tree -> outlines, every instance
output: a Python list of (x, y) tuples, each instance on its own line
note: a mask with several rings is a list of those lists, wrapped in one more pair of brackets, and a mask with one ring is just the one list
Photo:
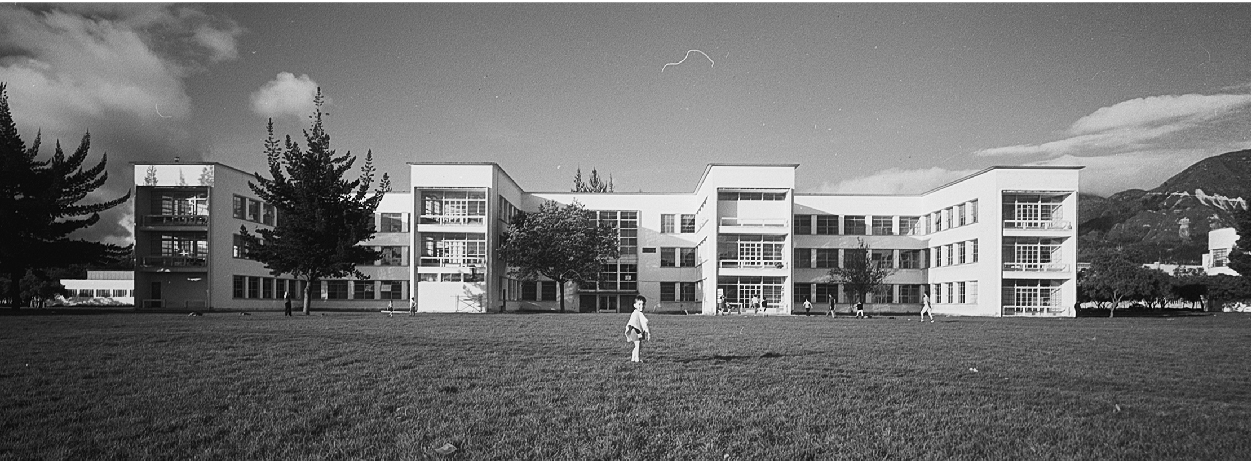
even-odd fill
[(79, 204), (87, 195), (101, 187), (107, 180), (107, 153), (93, 168), (83, 169), (90, 145), (90, 133), (85, 134), (77, 150), (69, 156), (65, 155), (58, 140), (53, 157), (42, 161), (36, 160), (42, 139), (38, 134), (29, 149), (20, 138), (9, 108), (6, 86), (0, 83), (0, 271), (8, 276), (8, 297), (12, 308), (16, 309), (22, 305), (21, 281), (29, 270), (80, 264), (99, 264), (129, 253), (131, 248), (70, 238), (71, 233), (93, 226), (100, 220), (99, 213), (125, 202), (131, 197), (129, 192), (119, 198), (91, 204)]
[(518, 213), (503, 236), (500, 252), (507, 264), (516, 268), (515, 274), (521, 280), (532, 280), (541, 275), (558, 282), (560, 293), (560, 311), (565, 311), (565, 283), (575, 282), (580, 284), (597, 281), (601, 265), (619, 256), (617, 231), (612, 224), (597, 222), (594, 212), (586, 210), (582, 205), (576, 202), (562, 207), (554, 201), (547, 201), (534, 213)]
[(68, 291), (58, 280), (54, 280), (45, 273), (37, 270), (32, 270), (27, 272), (26, 276), (21, 281), (23, 299), (38, 302), (37, 308), (45, 308), (47, 300), (54, 299), (57, 295), (68, 296)]
[(1228, 257), (1228, 267), (1237, 272), (1244, 278), (1251, 282), (1251, 208), (1246, 208), (1236, 214), (1234, 227), (1236, 232), (1239, 237)]
[(865, 295), (870, 293), (882, 286), (886, 279), (895, 274), (896, 270), (892, 264), (887, 264), (873, 259), (871, 250), (862, 239), (858, 239), (858, 248), (848, 249), (844, 252), (843, 265), (830, 269), (824, 279), (828, 282), (838, 281), (844, 284), (844, 289), (851, 293), (853, 302), (863, 302)]
[(1131, 261), (1120, 252), (1110, 251), (1099, 251), (1092, 256), (1091, 265), (1081, 283), (1086, 294), (1093, 300), (1110, 303), (1109, 317), (1113, 317), (1115, 310), (1122, 301), (1153, 294), (1156, 277), (1153, 273), (1159, 273), (1159, 271), (1148, 269)]
[(1240, 277), (1223, 274), (1207, 276), (1207, 291), (1209, 298), (1208, 309), (1212, 311), (1221, 311), (1226, 303), (1251, 299), (1251, 283), (1244, 277)]
[(248, 182), (252, 191), (277, 209), (279, 219), (272, 229), (258, 229), (254, 235), (241, 225), (246, 256), (265, 264), (274, 275), (291, 274), (307, 282), (303, 295), (303, 314), (309, 315), (312, 287), (323, 278), (337, 278), (351, 275), (361, 279), (367, 279), (355, 266), (381, 258), (380, 252), (358, 244), (372, 238), (375, 232), (373, 216), (384, 194), (390, 190), (389, 176), (384, 174), (377, 189), (370, 195), (375, 169), (372, 163), (372, 151), (368, 152), (357, 179), (349, 181), (344, 175), (357, 159), (349, 152), (339, 157), (330, 146), (330, 136), (324, 131), (321, 92), (317, 90), (312, 128), (304, 131), (307, 149), (303, 149), (288, 136), (282, 145), (274, 138), (272, 118), (268, 124), (264, 150), (267, 157), (270, 179), (254, 173), (256, 183)]
[(583, 182), (580, 166), (575, 173), (574, 186), (571, 190), (573, 192), (583, 192), (600, 193), (613, 192), (614, 189), (611, 176), (611, 174), (606, 182), (602, 181), (597, 172), (593, 167), (589, 182)]
[(1198, 302), (1200, 305), (1200, 310), (1204, 310), (1204, 300), (1207, 294), (1206, 276), (1201, 273), (1183, 272), (1179, 269), (1174, 276), (1170, 292), (1176, 298), (1191, 303), (1192, 310), (1194, 303)]

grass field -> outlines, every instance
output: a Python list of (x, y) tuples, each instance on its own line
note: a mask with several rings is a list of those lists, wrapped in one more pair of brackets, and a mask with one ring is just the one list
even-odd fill
[[(1193, 459), (1251, 459), (1251, 316), (1239, 314), (1148, 318), (1015, 319), (941, 318), (936, 323), (880, 318), (650, 316), (655, 340), (644, 344), (642, 365), (627, 362), (630, 351), (621, 334), (628, 315), (530, 314), (384, 316), (376, 313), (341, 313), (285, 318), (275, 313), (183, 315), (123, 313), (40, 316), (26, 313), (0, 318), (0, 459)], [(433, 451), (449, 442), (458, 449), (446, 457)]]

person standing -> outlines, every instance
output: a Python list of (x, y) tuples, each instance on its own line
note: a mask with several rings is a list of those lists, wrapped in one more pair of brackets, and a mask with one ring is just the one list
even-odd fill
[(633, 350), (631, 358), (631, 362), (641, 362), (640, 355), (641, 342), (650, 339), (650, 332), (648, 326), (648, 321), (643, 312), (646, 302), (646, 298), (641, 295), (636, 295), (634, 302), (634, 309), (628, 322), (625, 334), (627, 341), (633, 342)]
[(416, 308), (416, 306), (415, 297), (410, 297), (409, 310), (409, 316), (414, 316)]
[(292, 316), (292, 302), (289, 291), (284, 292), (284, 316)]
[(757, 295), (753, 295), (750, 300), (751, 305), (753, 309), (753, 313), (758, 313), (760, 308), (760, 299)]
[(828, 316), (833, 317), (836, 315), (835, 309), (836, 299), (834, 294), (829, 294), (829, 303), (830, 307), (827, 313)]
[(865, 314), (863, 310), (863, 302), (858, 302), (855, 305), (856, 318), (861, 318), (865, 317)]
[(717, 297), (717, 315), (725, 314), (729, 314), (728, 308), (726, 305), (725, 298), (724, 294), (719, 294)]
[(930, 299), (927, 293), (923, 293), (922, 298), (922, 309), (920, 315), (920, 321), (924, 322), (926, 313), (930, 315), (930, 322), (935, 322), (932, 313), (932, 307)]
[(803, 301), (803, 306), (805, 310), (805, 314), (806, 316), (810, 316), (812, 307), (812, 304), (808, 298), (805, 298), (804, 303)]

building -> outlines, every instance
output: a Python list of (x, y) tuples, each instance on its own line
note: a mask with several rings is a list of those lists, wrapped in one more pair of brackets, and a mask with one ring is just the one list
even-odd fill
[(1239, 237), (1235, 228), (1222, 228), (1209, 231), (1209, 252), (1204, 254), (1202, 258), (1203, 272), (1208, 275), (1215, 275), (1222, 274), (1236, 276), (1240, 274), (1228, 267), (1230, 253), (1234, 248)]
[[(866, 303), (866, 312), (918, 312), (921, 293), (930, 293), (937, 313), (980, 316), (1073, 316), (1076, 299), (1076, 210), (1079, 167), (991, 167), (920, 195), (815, 194), (794, 191), (796, 164), (709, 164), (691, 193), (609, 193), (527, 192), (495, 163), (409, 163), (411, 191), (387, 194), (376, 216), (379, 233), (370, 243), (384, 252), (383, 260), (361, 268), (371, 279), (324, 281), (314, 290), (323, 298), (314, 306), (350, 309), (382, 309), (389, 301), (415, 298), (421, 312), (471, 312), (557, 309), (559, 291), (554, 281), (522, 281), (511, 278), (496, 252), (501, 234), (516, 211), (537, 209), (546, 200), (566, 204), (576, 200), (618, 229), (621, 257), (603, 266), (596, 283), (566, 289), (566, 307), (581, 312), (627, 311), (638, 293), (667, 310), (713, 314), (719, 293), (731, 307), (740, 307), (754, 296), (762, 300), (768, 313), (790, 313), (807, 298), (820, 309), (848, 310), (852, 302), (841, 284), (826, 282), (822, 277), (862, 240), (872, 249), (873, 258), (898, 270)], [(248, 174), (219, 164), (135, 164), (136, 249), (139, 254), (135, 289), (143, 307), (279, 309), (283, 292), (299, 283), (288, 277), (269, 275), (259, 263), (239, 258), (238, 227), (271, 227), (277, 218), (272, 207), (257, 200), (246, 185)]]
[(130, 271), (87, 271), (86, 279), (63, 279), (59, 282), (67, 289), (67, 295), (57, 302), (67, 305), (90, 305), (127, 306), (134, 305), (134, 273)]

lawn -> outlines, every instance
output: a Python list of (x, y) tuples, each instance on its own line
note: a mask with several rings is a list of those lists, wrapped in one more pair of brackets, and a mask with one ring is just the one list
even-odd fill
[[(1251, 459), (1251, 314), (1140, 318), (1017, 319), (941, 318), (935, 323), (883, 318), (650, 316), (655, 340), (644, 344), (642, 365), (628, 362), (630, 351), (622, 336), (627, 314), (523, 314), (387, 316), (375, 313), (330, 313), (286, 318), (276, 313), (183, 315), (121, 313), (36, 315), (28, 312), (0, 317), (0, 459), (601, 459)], [(448, 443), (457, 448), (448, 455), (434, 451)]]

